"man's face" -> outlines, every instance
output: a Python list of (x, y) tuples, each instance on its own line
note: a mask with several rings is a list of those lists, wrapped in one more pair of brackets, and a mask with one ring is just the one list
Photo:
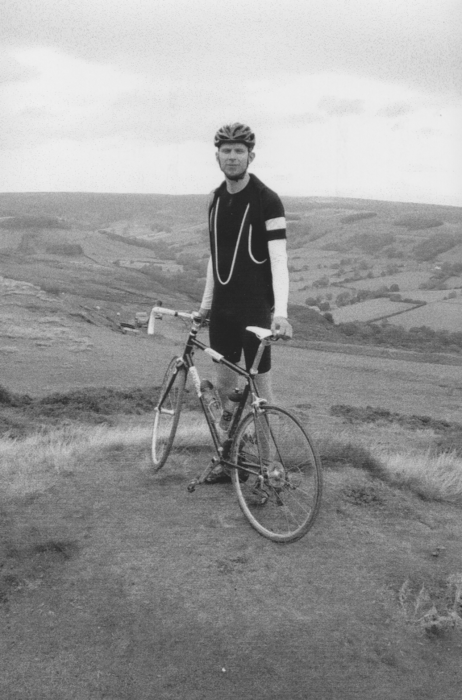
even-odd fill
[(249, 151), (246, 145), (239, 143), (230, 142), (221, 145), (216, 154), (217, 161), (225, 176), (231, 179), (236, 179), (243, 175), (254, 158), (254, 153)]

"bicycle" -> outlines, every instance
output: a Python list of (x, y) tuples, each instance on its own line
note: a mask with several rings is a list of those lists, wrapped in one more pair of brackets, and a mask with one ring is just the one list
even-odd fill
[[(155, 305), (150, 314), (147, 333), (153, 336), (155, 320), (167, 315), (192, 321), (182, 356), (174, 356), (167, 367), (160, 390), (156, 407), (152, 435), (152, 461), (157, 472), (165, 465), (173, 445), (182, 409), (187, 379), (191, 378), (194, 389), (205, 416), (215, 447), (216, 455), (206, 469), (188, 484), (188, 491), (192, 493), (198, 485), (203, 483), (218, 464), (229, 471), (241, 510), (253, 528), (265, 537), (275, 542), (286, 543), (296, 541), (306, 534), (312, 526), (319, 511), (322, 492), (322, 476), (321, 463), (312, 441), (304, 427), (290, 411), (275, 405), (270, 405), (258, 395), (255, 379), (264, 348), (274, 340), (270, 330), (251, 326), (246, 330), (254, 333), (261, 342), (252, 366), (249, 371), (229, 361), (197, 338), (202, 322), (199, 314), (172, 310)], [(236, 406), (229, 430), (223, 443), (215, 423), (203, 400), (200, 377), (194, 362), (194, 349), (200, 349), (216, 362), (223, 363), (245, 381), (244, 389), (233, 392)]]

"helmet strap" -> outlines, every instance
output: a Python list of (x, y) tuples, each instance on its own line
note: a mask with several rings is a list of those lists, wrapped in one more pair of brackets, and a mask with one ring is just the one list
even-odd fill
[(228, 175), (227, 174), (226, 178), (231, 181), (237, 181), (235, 182), (242, 180), (246, 177), (247, 172), (247, 168), (244, 172), (239, 175), (232, 176)]

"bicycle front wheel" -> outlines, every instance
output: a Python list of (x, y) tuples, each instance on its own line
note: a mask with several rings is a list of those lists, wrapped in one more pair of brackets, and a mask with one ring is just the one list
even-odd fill
[(312, 526), (319, 511), (322, 492), (322, 478), (321, 463), (310, 438), (298, 420), (286, 410), (273, 406), (265, 406), (261, 412), (248, 414), (239, 426), (233, 441), (231, 454), (233, 462), (248, 470), (236, 468), (232, 470), (232, 479), (242, 511), (251, 524), (259, 533), (273, 541), (287, 543), (300, 539)]
[(173, 357), (164, 376), (156, 408), (152, 436), (152, 459), (157, 471), (163, 467), (168, 457), (172, 447), (180, 416), (186, 380), (186, 368), (181, 363), (181, 358)]

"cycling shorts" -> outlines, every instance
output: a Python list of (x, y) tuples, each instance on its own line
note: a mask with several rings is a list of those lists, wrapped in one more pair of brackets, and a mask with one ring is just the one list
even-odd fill
[[(246, 327), (252, 325), (270, 329), (271, 325), (271, 309), (269, 305), (251, 309), (229, 310), (217, 308), (212, 305), (209, 330), (210, 346), (225, 357), (225, 359), (236, 364), (240, 361), (243, 350), (247, 372), (251, 367), (260, 343), (254, 333), (246, 331)], [(263, 353), (258, 370), (259, 375), (268, 372), (271, 368), (271, 349), (268, 345)]]

